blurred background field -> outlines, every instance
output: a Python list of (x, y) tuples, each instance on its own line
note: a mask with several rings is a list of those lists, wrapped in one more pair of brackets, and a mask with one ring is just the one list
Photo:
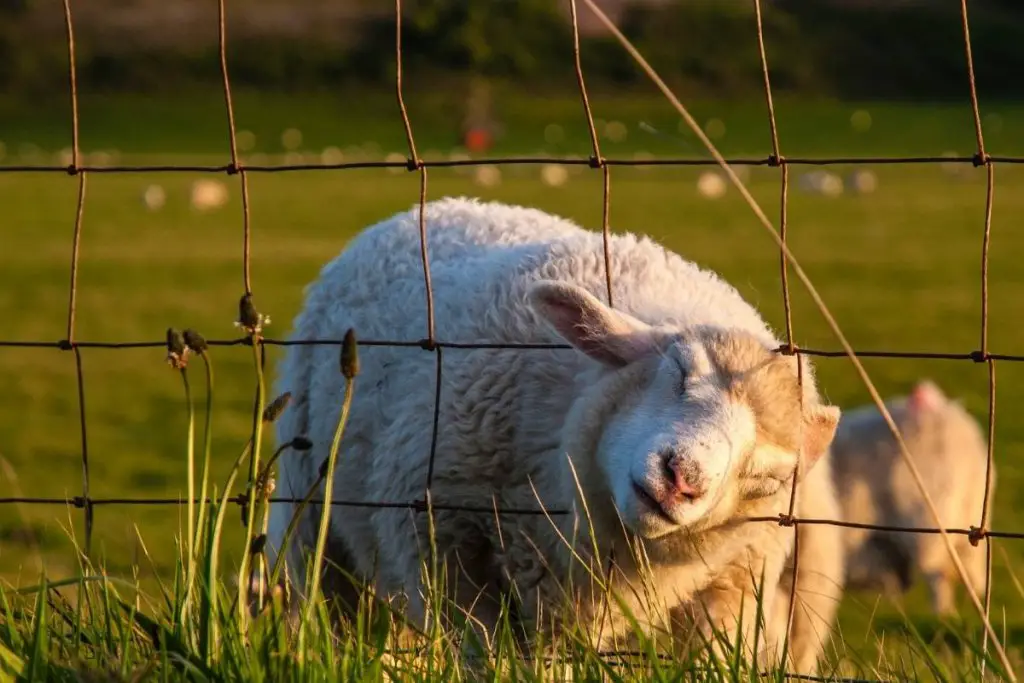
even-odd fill
[[(968, 353), (979, 348), (986, 171), (968, 164), (792, 166), (788, 228), (791, 247), (856, 349)], [(972, 156), (977, 150), (957, 2), (764, 2), (764, 16), (781, 152), (788, 157)], [(409, 152), (394, 93), (394, 20), (390, 6), (340, 2), (303, 5), (250, 0), (228, 4), (228, 56), (241, 161), (260, 166), (404, 160)], [(571, 36), (562, 3), (423, 1), (406, 3), (405, 98), (419, 155), (430, 160), (530, 155), (585, 159), (593, 152), (572, 66)], [(242, 280), (242, 208), (238, 176), (195, 172), (89, 173), (84, 204), (75, 337), (81, 341), (123, 342), (161, 339), (168, 326), (195, 328), (210, 338), (232, 338)], [(71, 2), (78, 42), (80, 141), (84, 165), (221, 165), (229, 163), (228, 128), (217, 58), (216, 2), (90, 2)], [(285, 337), (307, 284), (357, 230), (416, 204), (420, 178), (402, 168), (249, 173), (253, 292), (258, 309), (272, 317), (267, 336)], [(751, 2), (604, 3), (727, 156), (764, 160), (772, 151)], [(733, 282), (779, 331), (784, 329), (778, 250), (743, 201), (712, 167), (651, 167), (611, 168), (610, 229), (646, 233)], [(180, 378), (166, 366), (162, 348), (82, 350), (91, 497), (177, 497), (184, 493), (185, 416)], [(79, 179), (61, 173), (0, 173), (0, 341), (56, 341), (66, 338), (69, 272)], [(56, 348), (0, 348), (0, 495), (60, 498), (82, 495), (82, 466), (74, 356)], [(60, 2), (0, 1), (0, 166), (71, 164), (67, 55)], [(602, 154), (613, 159), (708, 158), (699, 141), (609, 37), (584, 20), (583, 63)], [(1024, 13), (1016, 2), (971, 2), (972, 34), (986, 153), (1024, 157), (1024, 105), (1019, 97)], [(533, 205), (600, 229), (603, 174), (584, 165), (430, 169), (427, 196), (467, 195)], [(1023, 168), (997, 165), (989, 275), (990, 352), (1024, 355), (1019, 323), (1024, 297)], [(57, 578), (76, 571), (69, 533), (82, 536), (82, 512), (59, 505), (0, 505), (0, 575), (14, 583), (34, 581), (42, 565)], [(176, 506), (97, 506), (93, 548), (114, 575), (150, 578), (171, 568), (181, 521)], [(997, 365), (995, 529), (1024, 530), (1016, 489), (1022, 483), (1024, 366), (1004, 361)], [(217, 375), (214, 438), (218, 483), (249, 434), (254, 386), (249, 348), (214, 348)], [(879, 359), (865, 364), (883, 395), (905, 392), (918, 377), (930, 376), (985, 421), (988, 407), (987, 367), (969, 362)], [(1023, 599), (1013, 579), (1024, 560), (1024, 542), (995, 541), (992, 615), (1015, 651), (1024, 646)], [(904, 624), (898, 607), (875, 595), (847, 593), (839, 624), (850, 657)], [(802, 287), (792, 277), (794, 336), (798, 345), (835, 350), (839, 346)], [(845, 408), (870, 401), (847, 359), (818, 360), (824, 394)], [(742, 172), (753, 194), (774, 220), (779, 215), (780, 169), (757, 165)], [(467, 117), (485, 110), (494, 144), (474, 153), (464, 144)], [(926, 633), (939, 631), (919, 587), (904, 607)]]

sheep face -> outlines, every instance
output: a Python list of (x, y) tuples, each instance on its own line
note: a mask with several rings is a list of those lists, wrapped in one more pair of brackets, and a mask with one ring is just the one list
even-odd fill
[(838, 408), (816, 404), (803, 406), (795, 358), (776, 355), (747, 331), (702, 327), (689, 328), (653, 327), (608, 307), (582, 289), (563, 283), (543, 282), (531, 291), (531, 304), (552, 327), (573, 346), (605, 367), (605, 381), (581, 400), (596, 405), (573, 430), (595, 431), (590, 456), (627, 527), (642, 537), (653, 539), (684, 530), (691, 532), (728, 521), (746, 501), (774, 495), (788, 485), (802, 452), (800, 476), (804, 475), (830, 446), (839, 417)]
[(699, 526), (723, 501), (737, 472), (752, 451), (757, 439), (757, 420), (751, 409), (742, 401), (731, 395), (700, 340), (684, 338), (668, 344), (645, 385), (635, 393), (635, 403), (613, 414), (606, 425), (595, 457), (626, 525), (643, 537), (655, 538), (677, 530)]

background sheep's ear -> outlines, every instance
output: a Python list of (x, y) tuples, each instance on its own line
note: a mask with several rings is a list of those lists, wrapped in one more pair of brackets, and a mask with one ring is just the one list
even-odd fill
[(649, 326), (633, 317), (610, 308), (584, 289), (571, 284), (553, 281), (542, 281), (532, 286), (528, 294), (528, 299), (531, 306), (565, 341), (591, 358), (610, 366), (623, 366), (655, 350), (655, 339)]
[(832, 443), (839, 421), (841, 412), (838, 407), (826, 405), (815, 405), (805, 412), (803, 428), (803, 460), (800, 470), (801, 478), (803, 478), (827, 451)]
[(907, 406), (913, 412), (925, 412), (935, 410), (942, 406), (945, 402), (946, 398), (939, 387), (933, 381), (925, 379), (917, 383), (911, 391), (907, 399)]

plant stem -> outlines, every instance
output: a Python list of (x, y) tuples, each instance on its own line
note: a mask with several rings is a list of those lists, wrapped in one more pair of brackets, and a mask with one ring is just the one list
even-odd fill
[(212, 361), (205, 350), (200, 354), (204, 362), (206, 378), (206, 389), (207, 393), (205, 423), (204, 428), (204, 455), (202, 475), (200, 488), (198, 518), (196, 526), (196, 533), (195, 548), (199, 547), (201, 543), (207, 506), (206, 501), (208, 493), (208, 484), (212, 445), (212, 413), (213, 391), (213, 374)]
[[(258, 475), (256, 480), (259, 490), (263, 490), (270, 480), (273, 466), (283, 452), (293, 446), (291, 441), (279, 446), (269, 459)], [(263, 578), (270, 578), (267, 574), (269, 568), (266, 564), (265, 550), (260, 553), (260, 579), (258, 583), (258, 605), (262, 607), (265, 595)], [(262, 536), (266, 537), (269, 525), (270, 506), (269, 501), (264, 500), (262, 506), (262, 518), (260, 532)], [(267, 588), (275, 585), (277, 581), (271, 580)]]
[(218, 507), (213, 530), (208, 541), (208, 550), (206, 558), (206, 587), (209, 597), (209, 602), (205, 617), (210, 635), (209, 641), (212, 645), (217, 643), (217, 625), (219, 618), (217, 611), (217, 588), (220, 582), (217, 575), (219, 559), (220, 539), (225, 515), (232, 488), (243, 460), (250, 451), (252, 441), (250, 440), (242, 451), (237, 457), (225, 485), (224, 493)]
[(190, 385), (187, 374), (187, 367), (183, 367), (180, 371), (185, 391), (188, 422), (187, 449), (187, 489), (188, 493), (187, 508), (188, 518), (187, 523), (188, 535), (187, 539), (188, 557), (192, 557), (195, 519), (194, 514), (195, 477), (194, 466), (194, 438), (195, 428), (194, 411)]
[(179, 612), (177, 616), (177, 626), (182, 628), (184, 615), (189, 603), (189, 593), (194, 573), (194, 563), (192, 559), (194, 555), (195, 527), (194, 499), (195, 495), (194, 448), (194, 438), (195, 426), (193, 405), (190, 385), (187, 374), (187, 367), (181, 367), (180, 371), (185, 392), (188, 423), (187, 432), (187, 523), (186, 552), (187, 576), (183, 599), (179, 605)]
[[(239, 598), (238, 596), (239, 626), (244, 631), (248, 621), (248, 616), (251, 550), (257, 503), (256, 478), (259, 462), (259, 454), (262, 441), (262, 432), (265, 397), (263, 370), (260, 355), (261, 345), (255, 335), (252, 342), (254, 365), (257, 378), (257, 395), (253, 421), (253, 447), (250, 455), (248, 479), (249, 479), (248, 504), (246, 519), (246, 532), (238, 577)], [(259, 579), (262, 585), (262, 574)], [(262, 555), (259, 563), (262, 565)]]
[(187, 615), (193, 599), (193, 588), (196, 572), (196, 568), (199, 558), (206, 526), (208, 484), (211, 453), (212, 427), (213, 373), (211, 361), (205, 349), (200, 354), (204, 362), (206, 381), (206, 409), (204, 431), (204, 456), (194, 540), (192, 545), (193, 551), (189, 557), (188, 572), (182, 609), (182, 614)]
[[(271, 574), (271, 586), (278, 582), (284, 559), (286, 554), (285, 550), (300, 521), (304, 509), (308, 506), (320, 484), (324, 480), (324, 475), (320, 475), (309, 488), (304, 498), (296, 508), (294, 512), (278, 549), (277, 556)], [(326, 468), (323, 473), (326, 474)]]
[(321, 509), (321, 517), (312, 568), (312, 575), (310, 588), (307, 592), (306, 613), (301, 621), (299, 638), (300, 652), (304, 640), (305, 628), (311, 617), (319, 589), (322, 562), (326, 544), (327, 531), (330, 517), (335, 465), (338, 451), (350, 410), (354, 386), (354, 377), (348, 377), (346, 381), (344, 399), (334, 437), (328, 457), (324, 477), (324, 499)]
[(268, 460), (257, 476), (257, 481), (266, 481), (270, 479), (271, 469), (274, 464), (283, 452), (292, 446), (292, 442), (288, 442), (279, 446)]
[(206, 381), (206, 409), (204, 429), (204, 456), (194, 540), (192, 544), (192, 552), (189, 557), (188, 568), (182, 611), (182, 615), (187, 615), (193, 599), (193, 588), (200, 551), (206, 526), (208, 484), (211, 454), (212, 430), (213, 372), (211, 361), (206, 350), (202, 350), (200, 354), (204, 362)]
[[(258, 560), (258, 573), (259, 571), (258, 584), (257, 600), (258, 610), (263, 608), (266, 591), (271, 587), (264, 584), (267, 577), (268, 568), (266, 563), (265, 544), (264, 548), (260, 551)], [(260, 533), (265, 539), (268, 531), (270, 507), (269, 503), (264, 501), (262, 507), (263, 514), (260, 529)]]

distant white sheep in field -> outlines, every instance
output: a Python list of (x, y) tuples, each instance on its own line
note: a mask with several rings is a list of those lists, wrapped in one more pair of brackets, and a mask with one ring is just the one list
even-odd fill
[[(907, 445), (939, 514), (943, 528), (968, 528), (979, 523), (983, 508), (987, 461), (987, 442), (978, 424), (959, 402), (948, 397), (933, 381), (919, 381), (907, 395), (890, 399), (886, 404)], [(872, 405), (845, 412), (833, 444), (834, 479), (841, 496), (844, 521), (879, 525), (934, 528), (935, 523), (896, 442), (878, 409)], [(928, 584), (933, 611), (943, 616), (954, 612), (954, 588), (959, 576), (940, 535), (845, 529), (844, 543), (847, 556), (848, 588), (884, 590), (895, 596), (909, 589), (918, 571)], [(952, 539), (973, 587), (980, 597), (984, 589), (986, 557), (984, 545), (972, 546), (965, 535), (954, 535)], [(991, 485), (994, 494), (995, 470), (993, 466)]]
[[(447, 570), (453, 599), (490, 633), (498, 623), (498, 599), (514, 584), (519, 592), (518, 615), (527, 626), (556, 618), (573, 555), (604, 566), (608, 550), (614, 550), (613, 587), (642, 626), (669, 625), (681, 644), (715, 626), (735, 635), (742, 603), (744, 643), (752, 642), (755, 582), (764, 576), (763, 606), (770, 611), (794, 531), (771, 522), (743, 522), (747, 516), (775, 516), (787, 509), (798, 452), (803, 452), (803, 482), (829, 477), (816, 463), (828, 452), (840, 411), (820, 401), (810, 362), (803, 357), (802, 393), (797, 377), (797, 358), (771, 352), (780, 344), (759, 315), (731, 285), (651, 241), (628, 233), (610, 237), (613, 308), (602, 302), (606, 291), (602, 236), (535, 209), (446, 197), (425, 206), (437, 336), (443, 340), (490, 344), (570, 344), (572, 349), (444, 349), (432, 497), (437, 551)], [(422, 500), (428, 472), (434, 409), (435, 355), (416, 348), (370, 346), (360, 349), (360, 372), (334, 478), (335, 499), (398, 502)], [(323, 269), (294, 324), (293, 338), (340, 338), (350, 326), (363, 339), (421, 339), (428, 327), (416, 207), (366, 229)], [(407, 616), (420, 628), (428, 621), (420, 563), (428, 556), (428, 516), (410, 509), (337, 507), (332, 510), (327, 558), (384, 594), (405, 593)], [(293, 404), (276, 425), (280, 443), (305, 435), (315, 447), (280, 459), (278, 495), (300, 498), (315, 480), (333, 437), (344, 387), (335, 346), (289, 345), (279, 368), (278, 392), (291, 391)], [(576, 621), (604, 649), (630, 628), (614, 601), (606, 606), (576, 566), (571, 594)], [(304, 574), (298, 549), (313, 546), (319, 511), (309, 511), (286, 555), (300, 589)], [(294, 509), (290, 503), (273, 504), (268, 545), (272, 561)], [(532, 509), (542, 506), (572, 513), (555, 517), (456, 511), (442, 506)], [(338, 597), (350, 595), (336, 571), (323, 585)], [(658, 593), (652, 597), (636, 584), (644, 576)], [(640, 546), (646, 559), (638, 564), (629, 548)], [(611, 622), (600, 628), (602, 609), (610, 609)], [(595, 554), (589, 524), (600, 547)]]
[(201, 179), (196, 181), (192, 184), (190, 199), (193, 207), (201, 211), (205, 211), (218, 208), (226, 203), (228, 199), (228, 191), (226, 186), (219, 181), (208, 179)]

